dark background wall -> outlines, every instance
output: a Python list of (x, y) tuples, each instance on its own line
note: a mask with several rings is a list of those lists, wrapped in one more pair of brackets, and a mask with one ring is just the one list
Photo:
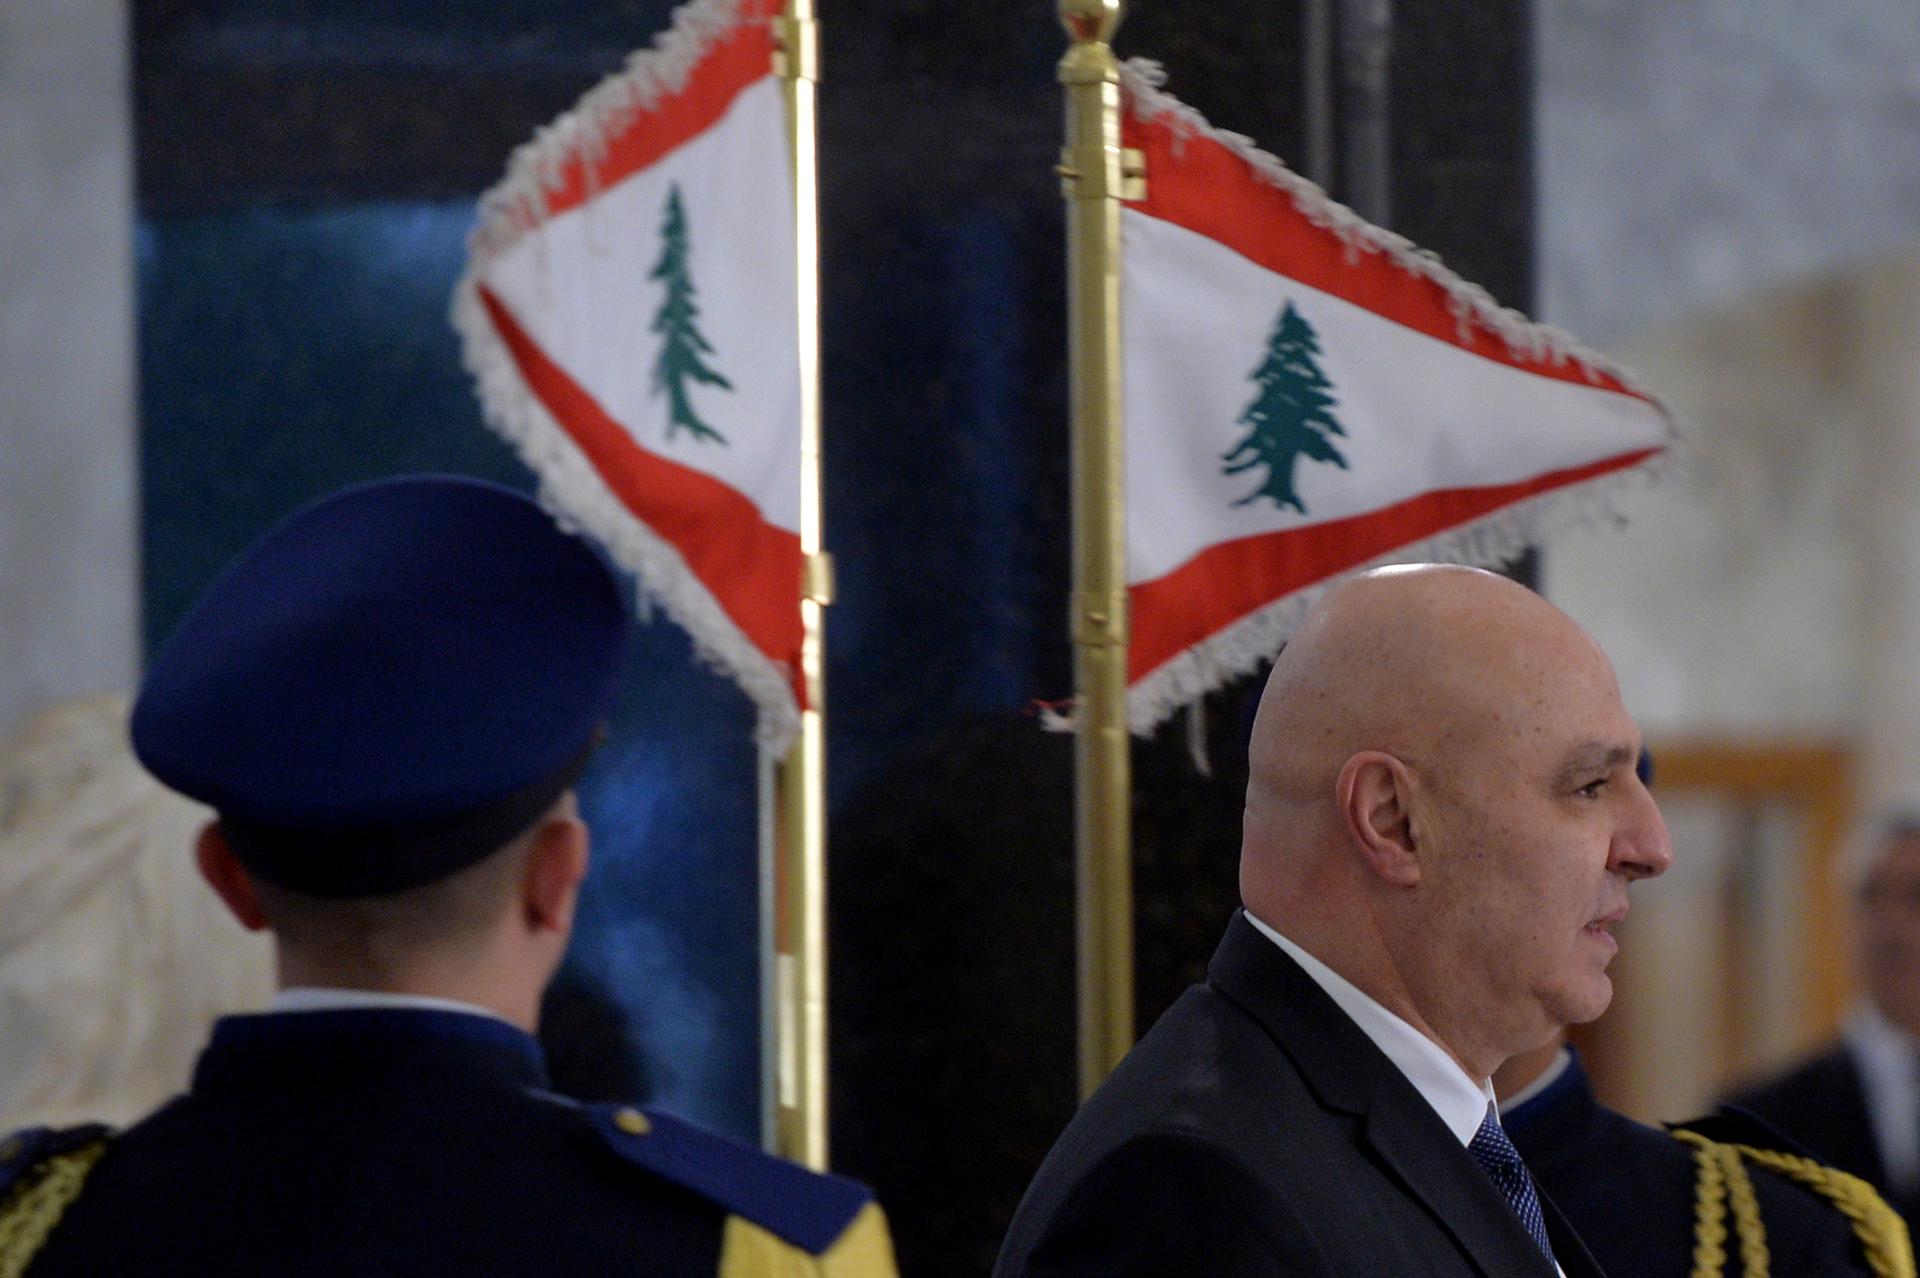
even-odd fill
[[(983, 1274), (1025, 1180), (1073, 1106), (1070, 742), (1038, 731), (1028, 703), (1069, 694), (1064, 309), (1057, 182), (1060, 29), (1046, 0), (823, 0), (827, 62), (822, 94), (827, 526), (841, 587), (829, 617), (836, 1164), (879, 1185), (909, 1273)], [(507, 152), (667, 21), (661, 0), (560, 0), (534, 7), (393, 0), (136, 0), (146, 632), (158, 640), (226, 556), (299, 501), (354, 478), (431, 466), (531, 485), (529, 475), (481, 425), (444, 313), (475, 195), (498, 176)], [(664, 1104), (750, 1139), (758, 1129), (752, 752), (745, 698), (691, 662), (683, 635), (659, 621), (646, 628), (615, 734), (584, 787), (600, 850), (568, 982), (588, 1010), (609, 998), (620, 1018), (591, 1061), (633, 1051), (592, 1085), (642, 1087)], [(1530, 54), (1526, 3), (1412, 0), (1395, 6), (1391, 107), (1394, 225), (1512, 304), (1525, 305), (1531, 280)], [(1180, 723), (1136, 751), (1139, 1004), (1144, 1025), (1201, 971), (1233, 897), (1249, 682), (1208, 699), (1209, 776), (1195, 770)], [(1161, 59), (1173, 93), (1289, 160), (1303, 153), (1306, 121), (1303, 0), (1138, 0), (1120, 32), (1120, 52)]]

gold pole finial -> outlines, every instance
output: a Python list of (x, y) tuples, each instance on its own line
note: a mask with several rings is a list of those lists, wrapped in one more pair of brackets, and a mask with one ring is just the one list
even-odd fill
[(1123, 0), (1059, 0), (1058, 8), (1060, 19), (1073, 41), (1078, 44), (1100, 43), (1109, 45), (1123, 15)]

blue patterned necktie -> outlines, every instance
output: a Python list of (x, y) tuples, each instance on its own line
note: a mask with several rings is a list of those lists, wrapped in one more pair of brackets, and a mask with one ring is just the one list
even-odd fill
[(1500, 1125), (1495, 1107), (1490, 1103), (1484, 1120), (1468, 1145), (1468, 1151), (1486, 1172), (1540, 1249), (1551, 1260), (1553, 1256), (1541, 1206), (1530, 1175), (1519, 1153)]

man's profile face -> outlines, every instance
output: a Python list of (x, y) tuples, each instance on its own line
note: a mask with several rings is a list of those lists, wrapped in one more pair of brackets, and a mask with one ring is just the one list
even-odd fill
[(1861, 974), (1869, 997), (1886, 1017), (1910, 1033), (1920, 1035), (1920, 829), (1901, 831), (1883, 843), (1857, 896), (1857, 945)]
[(1429, 907), (1439, 942), (1454, 947), (1464, 988), (1484, 999), (1489, 1020), (1517, 1051), (1531, 1047), (1562, 1025), (1590, 1021), (1606, 1009), (1613, 990), (1606, 970), (1618, 947), (1610, 931), (1626, 916), (1628, 881), (1662, 872), (1671, 859), (1668, 835), (1655, 803), (1636, 773), (1641, 737), (1621, 703), (1611, 667), (1587, 644), (1538, 669), (1518, 671), (1512, 684), (1488, 688), (1481, 709), (1485, 722), (1455, 736), (1459, 748), (1433, 769), (1423, 870), (1434, 875)]

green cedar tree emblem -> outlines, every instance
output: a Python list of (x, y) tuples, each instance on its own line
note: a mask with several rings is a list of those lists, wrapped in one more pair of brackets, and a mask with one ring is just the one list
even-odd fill
[(697, 440), (726, 444), (725, 437), (698, 418), (688, 394), (688, 381), (732, 390), (730, 381), (705, 363), (702, 356), (715, 353), (696, 325), (699, 311), (694, 299), (695, 290), (688, 264), (688, 234), (678, 183), (671, 186), (661, 226), (662, 251), (648, 278), (663, 281), (666, 295), (651, 324), (651, 332), (663, 334), (663, 343), (653, 369), (653, 393), (668, 392), (670, 403), (668, 439), (684, 426)]
[(1222, 457), (1224, 473), (1235, 474), (1262, 465), (1268, 470), (1259, 488), (1233, 504), (1243, 506), (1263, 496), (1303, 514), (1307, 512), (1294, 487), (1295, 465), (1301, 455), (1349, 469), (1344, 456), (1334, 447), (1329, 435), (1346, 435), (1332, 411), (1336, 404), (1331, 383), (1316, 362), (1322, 350), (1316, 332), (1288, 300), (1278, 318), (1265, 355), (1250, 377), (1260, 389), (1235, 423), (1249, 426), (1247, 436)]

